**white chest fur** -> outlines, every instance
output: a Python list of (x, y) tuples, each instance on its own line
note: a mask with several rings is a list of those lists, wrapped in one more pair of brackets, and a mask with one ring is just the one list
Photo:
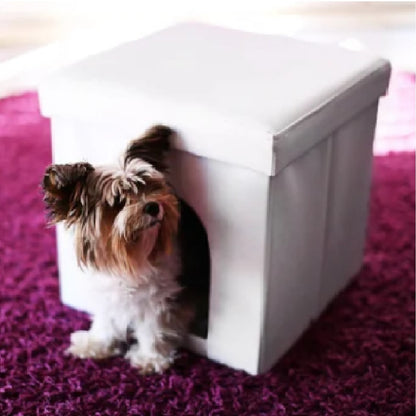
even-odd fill
[(137, 282), (133, 281), (127, 281), (119, 277), (100, 274), (93, 274), (89, 276), (92, 289), (95, 293), (91, 307), (92, 313), (95, 317), (99, 315), (105, 315), (110, 319), (112, 324), (117, 332), (126, 331), (126, 329), (159, 315), (166, 308), (166, 304), (168, 300), (173, 298), (180, 290), (179, 286), (172, 275), (172, 271), (165, 268), (159, 270), (155, 270), (150, 267), (141, 271)]

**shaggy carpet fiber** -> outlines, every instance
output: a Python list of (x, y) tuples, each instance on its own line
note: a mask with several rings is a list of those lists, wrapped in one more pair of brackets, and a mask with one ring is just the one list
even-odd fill
[[(414, 414), (415, 335), (414, 320), (414, 256), (415, 252), (414, 191), (414, 153), (397, 153), (375, 158), (368, 240), (363, 269), (285, 356), (266, 374), (254, 377), (231, 369), (183, 350), (174, 366), (163, 375), (141, 376), (121, 358), (98, 361), (74, 359), (63, 355), (72, 331), (89, 327), (87, 316), (61, 304), (59, 299), (54, 229), (45, 228), (44, 210), (38, 185), (45, 167), (51, 160), (49, 122), (39, 116), (36, 94), (28, 93), (0, 101), (0, 416), (57, 415), (101, 416), (106, 415), (345, 415), (353, 416)], [(414, 89), (414, 76), (409, 79)]]

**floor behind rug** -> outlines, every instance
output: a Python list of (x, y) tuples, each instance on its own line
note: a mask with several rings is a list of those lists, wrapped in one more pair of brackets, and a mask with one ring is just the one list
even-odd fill
[(0, 101), (0, 395), (0, 415), (82, 415), (310, 415), (411, 415), (414, 411), (414, 338), (414, 267), (415, 239), (414, 204), (415, 160), (414, 153), (392, 154), (375, 158), (368, 241), (363, 270), (352, 283), (329, 307), (323, 315), (274, 368), (264, 375), (253, 377), (184, 351), (173, 368), (163, 375), (142, 377), (122, 359), (116, 358), (99, 362), (78, 360), (63, 355), (71, 331), (88, 327), (88, 320), (84, 315), (61, 305), (59, 301), (54, 229), (45, 229), (43, 206), (38, 186), (44, 168), (51, 160), (49, 123), (38, 115), (37, 96), (32, 93)]

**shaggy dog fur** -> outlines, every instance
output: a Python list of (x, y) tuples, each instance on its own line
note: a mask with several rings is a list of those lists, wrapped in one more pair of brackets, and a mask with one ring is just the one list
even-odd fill
[[(140, 138), (130, 143), (125, 153), (122, 166), (106, 167), (94, 167), (88, 163), (52, 165), (47, 168), (43, 181), (44, 198), (53, 224), (61, 222), (74, 230), (77, 259), (80, 265), (92, 271), (90, 280), (95, 282), (93, 297), (99, 299), (93, 315), (93, 321), (89, 331), (77, 331), (72, 334), (68, 353), (81, 358), (102, 358), (121, 353), (121, 345), (131, 337), (136, 341), (130, 345), (124, 356), (144, 373), (161, 372), (172, 363), (176, 347), (184, 334), (191, 316), (190, 308), (179, 301), (181, 289), (177, 279), (179, 272), (179, 256), (176, 240), (179, 217), (179, 205), (178, 200), (165, 178), (166, 166), (165, 157), (173, 131), (165, 126), (154, 126)], [(98, 276), (94, 276), (94, 271), (104, 272)]]

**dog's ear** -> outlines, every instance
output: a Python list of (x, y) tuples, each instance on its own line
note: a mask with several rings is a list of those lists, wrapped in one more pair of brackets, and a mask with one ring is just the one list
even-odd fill
[(145, 132), (143, 136), (131, 142), (126, 151), (124, 161), (125, 166), (133, 160), (139, 158), (151, 164), (156, 169), (161, 172), (165, 172), (167, 168), (165, 160), (165, 156), (170, 148), (170, 140), (174, 133), (172, 129), (166, 126), (160, 125), (156, 125)]
[(48, 209), (51, 223), (56, 223), (60, 221), (66, 221), (67, 225), (71, 225), (82, 213), (83, 207), (87, 202), (86, 199), (85, 184), (88, 176), (94, 169), (89, 163), (77, 163), (75, 164), (52, 165), (47, 168), (41, 185), (44, 193), (44, 200)]

